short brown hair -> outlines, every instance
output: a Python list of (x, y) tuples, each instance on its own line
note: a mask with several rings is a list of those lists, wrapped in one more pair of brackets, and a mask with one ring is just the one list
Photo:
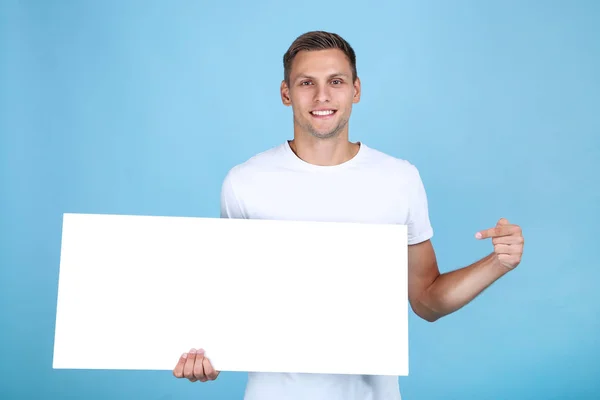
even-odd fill
[(289, 84), (289, 80), (292, 62), (297, 54), (301, 51), (307, 51), (333, 49), (338, 49), (344, 52), (350, 63), (352, 72), (352, 79), (353, 83), (357, 79), (356, 56), (354, 50), (347, 41), (337, 34), (323, 31), (312, 31), (303, 34), (297, 38), (295, 40), (283, 56), (284, 76), (285, 83)]

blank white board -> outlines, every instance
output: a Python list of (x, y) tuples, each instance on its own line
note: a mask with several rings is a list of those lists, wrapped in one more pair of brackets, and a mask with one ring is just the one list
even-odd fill
[(405, 225), (340, 223), (90, 214), (64, 214), (56, 319), (53, 368), (61, 369), (172, 370), (182, 353), (202, 347), (218, 371), (292, 372), (378, 375), (408, 375), (407, 229)]

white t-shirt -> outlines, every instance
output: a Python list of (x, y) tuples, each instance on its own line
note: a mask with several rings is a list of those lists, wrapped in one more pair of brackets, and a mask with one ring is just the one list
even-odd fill
[[(350, 161), (334, 166), (317, 166), (306, 162), (297, 157), (286, 142), (257, 155), (231, 169), (223, 182), (221, 197), (221, 218), (246, 218), (261, 219), (404, 224), (408, 226), (408, 244), (415, 244), (430, 239), (434, 233), (429, 220), (427, 198), (418, 170), (407, 161), (393, 157), (361, 144), (358, 152)], [(265, 373), (249, 372), (244, 400), (401, 400), (397, 377), (330, 374)]]

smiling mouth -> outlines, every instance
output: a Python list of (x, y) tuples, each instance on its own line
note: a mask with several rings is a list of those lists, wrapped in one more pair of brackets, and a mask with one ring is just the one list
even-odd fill
[(317, 117), (326, 117), (331, 116), (338, 110), (316, 110), (310, 112), (312, 116)]

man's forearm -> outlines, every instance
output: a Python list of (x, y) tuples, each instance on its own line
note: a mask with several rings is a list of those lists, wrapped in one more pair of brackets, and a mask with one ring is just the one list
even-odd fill
[(439, 275), (428, 288), (422, 294), (418, 300), (419, 304), (415, 305), (419, 315), (429, 321), (434, 321), (459, 309), (466, 305), (493, 283), (509, 271), (509, 269), (502, 265), (497, 259), (496, 255), (492, 253), (488, 256), (466, 267)]

